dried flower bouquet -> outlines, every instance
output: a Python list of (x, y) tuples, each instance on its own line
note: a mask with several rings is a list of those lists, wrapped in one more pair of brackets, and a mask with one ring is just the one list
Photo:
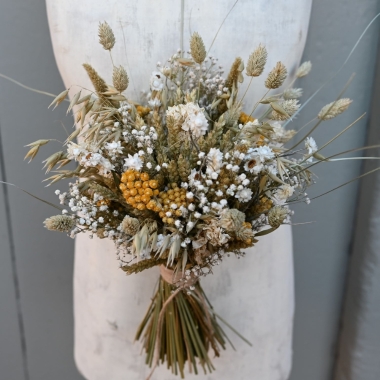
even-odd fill
[[(136, 339), (142, 339), (146, 355), (146, 363), (154, 368), (160, 362), (182, 377), (186, 366), (197, 374), (199, 366), (206, 372), (214, 370), (209, 353), (211, 347), (217, 357), (228, 340), (219, 323), (220, 317), (215, 314), (198, 280), (206, 275), (228, 255), (244, 256), (244, 250), (258, 243), (259, 237), (272, 232), (290, 220), (289, 203), (296, 201), (310, 202), (305, 192), (314, 181), (310, 167), (327, 159), (321, 155), (318, 147), (309, 133), (289, 148), (285, 144), (297, 134), (294, 130), (285, 130), (284, 125), (299, 111), (302, 89), (291, 86), (279, 91), (287, 76), (286, 67), (280, 62), (266, 74), (264, 95), (258, 103), (250, 106), (248, 113), (243, 113), (243, 102), (253, 78), (263, 74), (267, 58), (267, 49), (261, 45), (250, 55), (245, 70), (242, 58), (236, 58), (225, 78), (216, 58), (208, 57), (202, 38), (195, 32), (190, 39), (190, 52), (178, 51), (163, 64), (158, 64), (150, 79), (150, 90), (139, 104), (123, 95), (129, 84), (128, 74), (122, 66), (113, 66), (112, 85), (108, 85), (90, 64), (83, 65), (94, 87), (94, 92), (82, 93), (83, 89), (71, 97), (68, 111), (75, 110), (77, 128), (68, 138), (63, 149), (44, 160), (48, 172), (56, 168), (55, 174), (48, 179), (53, 183), (65, 178), (77, 178), (65, 192), (55, 191), (64, 207), (61, 214), (48, 218), (44, 225), (50, 230), (66, 232), (72, 237), (83, 232), (114, 241), (116, 254), (122, 270), (130, 275), (160, 265), (161, 275), (156, 293), (136, 335)], [(339, 98), (322, 108), (312, 131), (322, 122), (335, 117), (347, 109), (352, 100)], [(114, 34), (106, 22), (99, 25), (99, 42), (110, 54), (115, 42)], [(31, 144), (26, 157), (32, 159), (49, 140), (39, 140)], [(295, 73), (296, 79), (306, 76), (312, 68), (310, 62), (304, 62)], [(246, 75), (251, 79), (243, 97), (239, 95), (239, 86)], [(67, 99), (69, 88), (55, 98), (52, 104), (58, 105)], [(61, 169), (73, 160), (78, 166), (73, 170)]]

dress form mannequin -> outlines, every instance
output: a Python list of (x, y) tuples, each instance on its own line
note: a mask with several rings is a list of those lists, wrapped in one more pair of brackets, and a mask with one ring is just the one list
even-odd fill
[[(155, 70), (157, 61), (165, 62), (182, 44), (186, 51), (191, 32), (199, 32), (208, 48), (227, 13), (233, 6), (234, 0), (203, 1), (199, 0), (132, 1), (108, 0), (46, 0), (53, 45), (58, 66), (66, 86), (75, 84), (90, 88), (90, 84), (81, 65), (86, 62), (90, 63), (107, 82), (111, 83), (112, 70), (109, 56), (98, 43), (97, 30), (99, 21), (107, 21), (113, 29), (117, 41), (112, 53), (115, 64), (125, 66), (130, 78), (130, 85), (126, 93), (129, 98), (139, 100), (139, 91), (148, 89), (150, 74)], [(236, 348), (236, 352), (230, 347), (213, 361), (217, 371), (210, 375), (186, 375), (186, 379), (287, 380), (291, 365), (292, 325), (294, 306), (293, 271), (291, 231), (290, 227), (282, 227), (274, 233), (260, 239), (256, 247), (248, 250), (245, 258), (238, 260), (234, 257), (227, 258), (220, 267), (214, 269), (214, 274), (202, 279), (202, 284), (216, 311), (252, 343), (254, 347), (249, 347), (225, 327)], [(127, 277), (118, 267), (112, 242), (108, 240), (90, 239), (85, 235), (76, 237), (74, 283), (75, 357), (78, 368), (87, 380), (131, 380), (144, 379), (149, 372), (140, 353), (141, 346), (133, 342), (135, 331), (149, 304), (158, 276), (157, 268)], [(268, 51), (268, 61), (264, 75), (256, 79), (245, 101), (248, 108), (263, 95), (265, 74), (280, 60), (287, 66), (290, 80), (300, 60), (305, 43), (312, 0), (290, 0), (283, 2), (269, 0), (243, 1), (236, 4), (220, 31), (210, 54), (217, 57), (227, 72), (234, 58), (239, 55), (246, 61), (249, 55), (259, 43), (265, 44)], [(161, 365), (152, 378), (160, 380), (175, 380), (174, 376)]]

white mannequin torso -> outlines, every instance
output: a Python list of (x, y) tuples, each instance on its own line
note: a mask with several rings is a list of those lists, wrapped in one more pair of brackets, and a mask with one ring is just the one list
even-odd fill
[[(112, 53), (116, 65), (122, 64), (127, 70), (130, 77), (130, 86), (127, 92), (129, 98), (139, 99), (139, 90), (147, 90), (150, 73), (156, 69), (156, 62), (169, 58), (181, 45), (183, 39), (186, 51), (190, 34), (195, 31), (200, 33), (208, 48), (226, 14), (234, 4), (234, 0), (220, 0), (216, 2), (167, 0), (163, 2), (144, 0), (123, 3), (116, 0), (47, 0), (48, 17), (56, 60), (66, 86), (75, 84), (91, 88), (81, 64), (88, 61), (110, 84), (112, 72), (109, 56), (98, 43), (97, 32), (98, 22), (106, 20), (113, 28), (117, 41)], [(209, 276), (201, 282), (215, 309), (255, 346), (249, 347), (232, 333), (227, 331), (237, 350), (230, 348), (214, 361), (217, 371), (210, 375), (186, 375), (186, 379), (286, 380), (291, 366), (291, 345), (294, 302), (291, 228), (283, 227), (271, 235), (261, 238), (257, 246), (249, 250), (244, 259), (229, 258)], [(135, 331), (148, 306), (159, 272), (154, 269), (128, 277), (118, 268), (113, 243), (107, 240), (91, 239), (84, 235), (76, 237), (76, 250), (74, 279), (75, 357), (79, 369), (88, 380), (131, 380), (144, 379), (149, 372), (140, 353), (140, 344), (133, 344)], [(260, 43), (265, 44), (269, 53), (266, 73), (281, 59), (291, 75), (301, 59), (306, 36), (312, 0), (290, 0), (283, 2), (267, 0), (247, 1), (241, 0), (234, 8), (224, 24), (210, 53), (215, 56), (227, 71), (234, 58), (239, 55), (246, 61), (250, 53)], [(264, 78), (255, 79), (250, 95), (245, 98), (251, 103), (262, 96)], [(154, 379), (172, 380), (176, 377), (163, 367), (158, 367)], [(124, 47), (122, 27), (125, 35)]]

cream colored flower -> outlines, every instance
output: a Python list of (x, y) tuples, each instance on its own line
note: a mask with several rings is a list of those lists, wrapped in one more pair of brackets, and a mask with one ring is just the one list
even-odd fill
[(242, 212), (236, 209), (225, 209), (222, 213), (220, 218), (219, 225), (223, 228), (228, 231), (236, 231), (241, 228), (241, 227), (245, 220), (245, 214)]

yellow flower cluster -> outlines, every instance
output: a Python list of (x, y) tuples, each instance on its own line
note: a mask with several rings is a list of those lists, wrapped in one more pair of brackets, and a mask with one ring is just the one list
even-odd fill
[(187, 202), (191, 203), (190, 202), (194, 199), (186, 199), (186, 189), (177, 187), (179, 186), (175, 183), (170, 184), (171, 189), (164, 192), (159, 192), (159, 199), (162, 206), (159, 216), (162, 218), (163, 222), (169, 224), (173, 224), (175, 220), (174, 217), (178, 217), (182, 215), (181, 209), (180, 211), (181, 206), (187, 207)]
[(159, 192), (158, 187), (158, 181), (150, 178), (148, 173), (141, 173), (132, 169), (129, 169), (122, 174), (120, 188), (127, 203), (133, 207), (141, 211), (146, 209), (158, 212), (162, 209), (152, 197), (158, 196)]

